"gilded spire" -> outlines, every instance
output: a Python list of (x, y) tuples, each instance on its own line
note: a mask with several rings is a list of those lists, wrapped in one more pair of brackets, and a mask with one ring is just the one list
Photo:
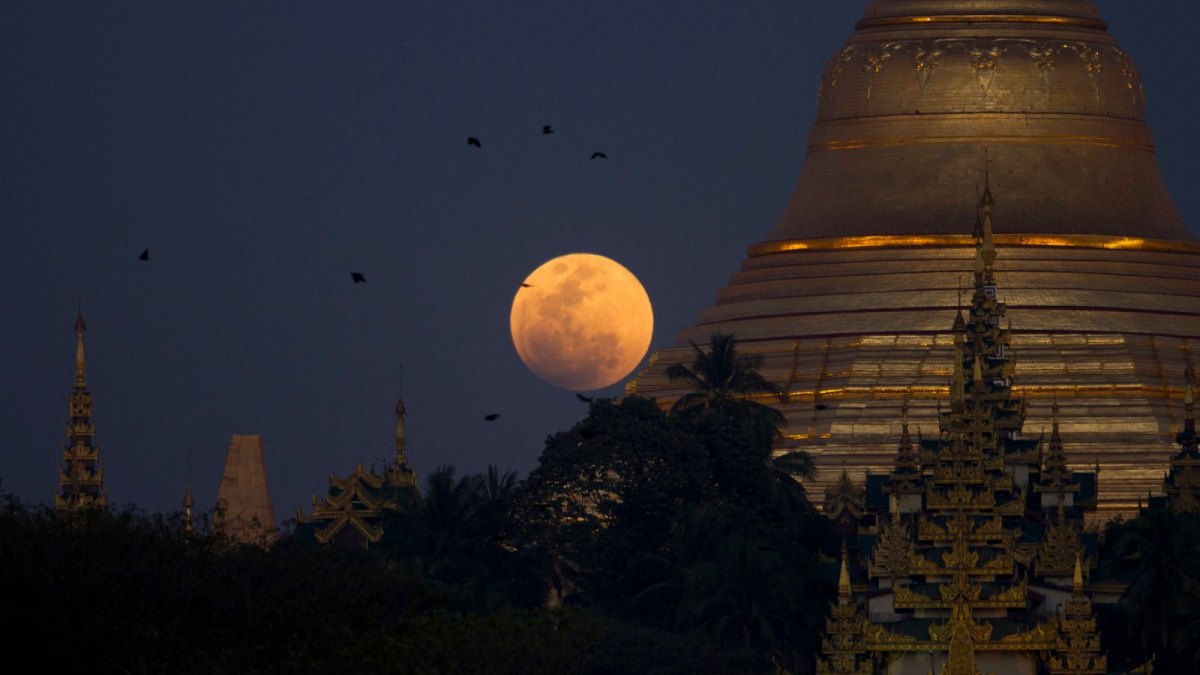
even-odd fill
[(992, 217), (992, 210), (994, 202), (988, 181), (985, 181), (985, 187), (979, 203), (979, 212), (982, 217), (982, 223), (977, 222), (976, 229), (974, 234), (976, 242), (975, 277), (977, 286), (994, 285), (994, 263), (997, 255), (994, 244)]
[(838, 584), (838, 601), (839, 605), (844, 607), (850, 605), (852, 598), (852, 590), (848, 566), (848, 554), (845, 542), (843, 541), (841, 556), (841, 565)]
[(1189, 353), (1185, 370), (1184, 423), (1185, 430), (1190, 431), (1195, 431), (1194, 394), (1194, 382), (1195, 376)]
[(1083, 578), (1081, 557), (1081, 553), (1077, 550), (1076, 554), (1073, 577), (1073, 589), (1075, 597), (1078, 598), (1082, 596), (1083, 592)]
[(192, 486), (189, 480), (182, 503), (184, 510), (184, 531), (191, 534), (194, 530), (194, 511), (195, 501)]
[(86, 324), (83, 318), (81, 308), (77, 311), (77, 318), (75, 322), (76, 342), (75, 368), (76, 374), (75, 383), (76, 387), (81, 387), (86, 386), (86, 365), (85, 360), (84, 337), (86, 330)]
[(396, 418), (395, 441), (395, 454), (394, 463), (397, 468), (403, 468), (407, 467), (406, 445), (406, 436), (404, 422), (406, 410), (402, 396), (397, 402), (395, 410)]
[(70, 511), (91, 508), (104, 508), (107, 504), (107, 497), (103, 491), (103, 471), (99, 464), (98, 445), (95, 441), (95, 427), (92, 415), (92, 396), (86, 385), (84, 338), (86, 327), (80, 308), (75, 323), (76, 342), (75, 365), (75, 382), (69, 396), (67, 433), (59, 475), (59, 489), (55, 497), (56, 508), (61, 511)]
[[(909, 428), (909, 403), (906, 399), (902, 406), (901, 437), (898, 445), (894, 468), (890, 476), (890, 484), (892, 491), (892, 496), (896, 497), (896, 490), (910, 490), (916, 487), (922, 470), (919, 451), (912, 441)], [(898, 515), (899, 511), (896, 507), (893, 515)]]

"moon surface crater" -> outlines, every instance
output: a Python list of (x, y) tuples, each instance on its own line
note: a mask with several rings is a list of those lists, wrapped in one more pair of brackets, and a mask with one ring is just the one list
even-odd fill
[(510, 326), (514, 345), (520, 358), (535, 375), (556, 386), (574, 391), (588, 391), (610, 386), (630, 374), (646, 353), (653, 334), (653, 314), (648, 295), (636, 277), (619, 263), (599, 255), (577, 253), (554, 258), (534, 270), (517, 291), (510, 316)]

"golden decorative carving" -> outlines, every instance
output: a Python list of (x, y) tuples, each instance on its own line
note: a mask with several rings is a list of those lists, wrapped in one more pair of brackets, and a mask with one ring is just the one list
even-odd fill
[[(797, 251), (811, 251), (880, 248), (952, 247), (973, 247), (973, 239), (968, 235), (879, 235), (765, 242), (751, 247), (748, 254), (753, 257)], [(1193, 241), (1174, 241), (1095, 235), (1062, 235), (996, 234), (995, 241), (998, 246), (1019, 246), (1092, 249), (1119, 249), (1200, 255), (1200, 243)]]
[(1107, 23), (1100, 20), (1076, 17), (1015, 14), (964, 14), (950, 15), (939, 15), (891, 17), (864, 19), (857, 22), (855, 26), (857, 30), (886, 27), (962, 23), (970, 24), (991, 23), (1026, 24), (1067, 26), (1095, 30), (1106, 30)]
[[(1003, 57), (1010, 52), (1025, 56), (1038, 72), (1046, 86), (1048, 95), (1052, 95), (1052, 82), (1048, 75), (1060, 66), (1055, 57), (1060, 53), (1071, 53), (1087, 75), (1098, 102), (1102, 94), (1098, 80), (1103, 75), (1106, 58), (1111, 60), (1123, 78), (1135, 104), (1145, 103), (1140, 96), (1142, 88), (1140, 75), (1131, 58), (1118, 46), (1077, 40), (1053, 41), (1011, 37), (979, 38), (900, 39), (882, 43), (873, 48), (858, 44), (848, 45), (836, 54), (827, 66), (822, 82), (828, 82), (830, 89), (836, 87), (844, 68), (861, 55), (862, 71), (869, 77), (866, 98), (870, 100), (870, 84), (874, 77), (882, 73), (885, 64), (895, 54), (906, 51), (912, 54), (912, 65), (917, 74), (922, 94), (941, 57), (961, 53), (974, 74), (984, 96), (988, 96), (991, 83)], [(819, 96), (828, 91), (822, 86)]]
[(882, 526), (875, 548), (869, 571), (870, 577), (898, 577), (905, 576), (909, 573), (910, 561), (914, 554), (913, 550), (911, 529), (907, 523), (900, 521), (886, 523)]

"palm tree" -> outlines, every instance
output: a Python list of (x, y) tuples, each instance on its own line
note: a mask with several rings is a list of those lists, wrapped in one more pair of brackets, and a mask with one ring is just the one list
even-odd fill
[(1140, 639), (1143, 647), (1157, 656), (1156, 664), (1172, 672), (1176, 656), (1171, 637), (1179, 626), (1180, 599), (1196, 592), (1198, 581), (1195, 571), (1200, 564), (1200, 533), (1193, 515), (1176, 513), (1164, 508), (1144, 513), (1129, 524), (1113, 545), (1117, 568), (1132, 573), (1133, 579), (1122, 598), (1130, 607), (1136, 625), (1141, 627)]
[(708, 352), (694, 342), (690, 343), (696, 353), (691, 368), (681, 364), (672, 365), (665, 371), (670, 381), (682, 381), (690, 385), (692, 391), (682, 396), (672, 407), (673, 414), (687, 411), (726, 412), (739, 409), (752, 410), (774, 422), (777, 429), (785, 420), (778, 410), (747, 397), (765, 394), (783, 401), (784, 393), (778, 386), (765, 379), (758, 371), (762, 364), (761, 355), (738, 355), (734, 335), (717, 333), (712, 336)]

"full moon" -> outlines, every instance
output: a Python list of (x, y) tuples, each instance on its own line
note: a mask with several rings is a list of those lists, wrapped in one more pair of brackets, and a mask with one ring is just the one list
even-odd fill
[(649, 347), (653, 330), (653, 313), (648, 295), (637, 278), (619, 263), (600, 255), (577, 253), (555, 258), (541, 265), (528, 276), (515, 295), (510, 316), (512, 339), (518, 355), (530, 370), (540, 378), (563, 389), (585, 391), (604, 388), (621, 380), (636, 368)]

